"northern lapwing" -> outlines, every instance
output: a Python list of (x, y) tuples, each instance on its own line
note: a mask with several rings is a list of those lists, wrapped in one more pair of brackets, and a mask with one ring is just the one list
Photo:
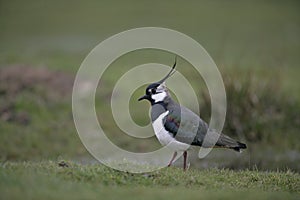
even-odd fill
[[(171, 97), (165, 84), (165, 81), (176, 71), (174, 71), (176, 64), (176, 58), (175, 62), (169, 73), (164, 78), (157, 82), (150, 84), (146, 89), (146, 94), (138, 99), (138, 101), (146, 99), (151, 103), (151, 115), (152, 125), (156, 136), (162, 145), (167, 145), (175, 152), (168, 165), (170, 167), (177, 156), (177, 152), (183, 152), (184, 161), (182, 169), (187, 170), (187, 151), (191, 145), (196, 146), (201, 146), (205, 148), (215, 147), (228, 148), (237, 151), (247, 148), (245, 144), (235, 140), (226, 135), (217, 133), (212, 130), (209, 130), (207, 123), (204, 121), (196, 114), (187, 108), (176, 103)], [(213, 140), (212, 145), (208, 142), (203, 143), (205, 137), (208, 132), (210, 132), (209, 137), (217, 137), (218, 139)]]

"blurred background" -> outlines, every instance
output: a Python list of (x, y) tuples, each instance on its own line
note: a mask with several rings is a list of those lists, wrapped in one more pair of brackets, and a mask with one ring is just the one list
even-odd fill
[[(183, 2), (178, 0), (154, 1), (139, 0), (119, 1), (112, 0), (108, 1), (69, 1), (65, 0), (57, 1), (32, 0), (22, 1), (12, 0), (8, 1), (0, 0), (0, 160), (22, 161), (27, 160), (32, 161), (54, 159), (72, 159), (82, 163), (95, 162), (85, 149), (78, 137), (72, 117), (71, 102), (72, 87), (76, 72), (84, 58), (98, 43), (115, 34), (133, 28), (150, 26), (170, 28), (182, 32), (198, 41), (212, 57), (222, 74), (226, 88), (228, 107), (224, 130), (225, 133), (246, 143), (249, 148), (241, 154), (230, 151), (216, 149), (203, 160), (196, 159), (196, 154), (191, 154), (191, 167), (197, 168), (216, 167), (223, 167), (235, 169), (248, 168), (256, 168), (264, 170), (289, 169), (300, 171), (300, 146), (299, 142), (300, 114), (300, 37), (300, 2), (295, 0), (282, 1), (272, 0), (257, 1), (215, 0), (198, 1), (192, 0)], [(154, 62), (171, 65), (175, 57), (171, 53), (154, 50), (144, 50), (130, 53), (121, 57), (110, 66), (100, 83), (103, 87), (96, 94), (96, 106), (98, 119), (111, 140), (119, 146), (130, 151), (145, 152), (161, 147), (155, 138), (143, 139), (134, 139), (124, 134), (117, 126), (112, 117), (110, 106), (111, 93), (115, 83), (123, 74), (134, 66), (145, 63)], [(206, 88), (201, 78), (189, 64), (183, 60), (179, 60), (180, 64), (177, 69), (188, 78), (195, 90), (200, 103), (201, 117), (208, 121), (210, 116), (210, 99)], [(145, 103), (137, 103), (136, 99), (144, 93), (145, 87), (140, 87), (133, 95), (129, 106), (132, 117), (137, 124), (144, 125), (149, 123), (148, 111), (149, 105)]]

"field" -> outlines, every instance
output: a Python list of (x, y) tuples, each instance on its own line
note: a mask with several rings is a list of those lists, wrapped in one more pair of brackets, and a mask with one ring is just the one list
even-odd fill
[(169, 168), (156, 172), (141, 174), (133, 174), (116, 171), (106, 167), (97, 165), (89, 165), (83, 166), (71, 162), (61, 161), (48, 161), (37, 163), (12, 163), (10, 162), (2, 164), (0, 175), (0, 189), (2, 198), (19, 199), (27, 198), (34, 199), (57, 199), (57, 197), (65, 199), (114, 199), (118, 198), (127, 199), (140, 199), (142, 195), (146, 199), (163, 199), (167, 197), (174, 199), (229, 199), (234, 198), (253, 199), (255, 198), (262, 199), (266, 198), (279, 199), (285, 198), (290, 199), (295, 199), (299, 198), (299, 186), (300, 176), (290, 171), (284, 172), (261, 172), (254, 170), (235, 171), (224, 169), (190, 170), (184, 173), (181, 169)]
[[(144, 0), (116, 1), (44, 1), (29, 0), (25, 2), (15, 0), (9, 1), (1, 0), (0, 5), (0, 186), (1, 199), (80, 199), (84, 198), (127, 199), (151, 199), (179, 198), (194, 199), (270, 198), (279, 199), (298, 199), (300, 191), (300, 147), (299, 142), (300, 114), (300, 84), (299, 80), (300, 66), (300, 3), (296, 1), (220, 1), (160, 1), (149, 2)], [(248, 149), (241, 154), (219, 149), (214, 150), (204, 159), (199, 160), (195, 152), (190, 153), (190, 169), (186, 172), (181, 171), (182, 159), (177, 160), (174, 167), (145, 174), (132, 174), (113, 170), (98, 163), (86, 150), (79, 138), (73, 122), (71, 99), (73, 83), (76, 73), (85, 57), (98, 43), (111, 36), (127, 29), (149, 26), (170, 28), (186, 34), (198, 41), (207, 51), (216, 63), (223, 77), (227, 95), (227, 111), (224, 132), (235, 138), (247, 143)], [(99, 122), (111, 140), (121, 148), (136, 152), (145, 152), (161, 148), (155, 137), (141, 140), (129, 137), (119, 129), (113, 118), (110, 107), (111, 94), (115, 83), (123, 74), (134, 66), (150, 62), (172, 65), (175, 56), (168, 52), (148, 49), (129, 53), (116, 60), (105, 73), (96, 94), (96, 109)], [(190, 80), (200, 103), (201, 117), (208, 121), (210, 116), (210, 100), (205, 84), (202, 79), (186, 61), (180, 58), (177, 70)], [(149, 105), (145, 103), (137, 103), (136, 99), (144, 93), (145, 85), (135, 91), (129, 103), (129, 108), (132, 119), (139, 125), (147, 125), (149, 121), (148, 113)], [(66, 164), (60, 164), (63, 159)]]

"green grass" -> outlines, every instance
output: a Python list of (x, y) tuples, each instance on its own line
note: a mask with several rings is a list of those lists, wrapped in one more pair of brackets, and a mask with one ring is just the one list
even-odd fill
[(1, 163), (0, 172), (0, 190), (2, 199), (55, 199), (59, 198), (66, 199), (97, 199), (101, 198), (110, 199), (163, 199), (167, 198), (178, 199), (229, 199), (236, 198), (251, 199), (255, 198), (262, 199), (268, 198), (277, 199), (295, 199), (299, 198), (300, 192), (300, 175), (291, 171), (281, 172), (260, 172), (256, 170), (235, 171), (223, 169), (195, 170), (189, 170), (185, 172), (179, 168), (166, 168), (152, 173), (142, 174), (133, 174), (116, 171), (101, 165), (82, 165), (67, 161), (68, 167), (60, 167), (57, 162), (44, 161), (46, 162), (13, 162)]
[[(130, 28), (145, 26), (158, 26), (170, 28), (183, 32), (200, 42), (216, 62), (223, 76), (230, 80), (226, 87), (230, 109), (225, 122), (226, 133), (247, 143), (253, 159), (257, 165), (265, 161), (259, 152), (272, 148), (271, 158), (277, 161), (274, 154), (291, 151), (299, 151), (300, 147), (298, 142), (300, 85), (298, 77), (300, 60), (298, 55), (300, 51), (299, 28), (299, 3), (295, 1), (256, 1), (252, 3), (245, 1), (190, 1), (186, 3), (179, 1), (157, 1), (153, 4), (146, 1), (95, 1), (88, 3), (74, 0), (71, 6), (69, 1), (45, 2), (30, 0), (24, 4), (14, 0), (10, 1), (1, 1), (0, 12), (0, 32), (0, 68), (18, 64), (25, 65), (37, 69), (45, 66), (49, 69), (66, 72), (74, 76), (83, 59), (92, 48), (107, 37)], [(26, 113), (31, 117), (29, 123), (25, 125), (11, 121), (0, 120), (0, 160), (39, 160), (43, 158), (54, 159), (61, 155), (68, 158), (76, 159), (88, 156), (78, 137), (73, 123), (71, 107), (71, 88), (67, 92), (67, 98), (49, 99), (46, 94), (52, 94), (57, 88), (48, 89), (46, 85), (35, 84), (39, 89), (26, 88), (8, 100), (1, 92), (1, 88), (4, 84), (0, 82), (0, 109), (9, 101), (13, 102), (13, 114)], [(118, 128), (111, 115), (109, 98), (115, 82), (124, 73), (133, 66), (149, 62), (156, 62), (168, 65), (173, 62), (174, 55), (166, 52), (146, 50), (133, 52), (122, 57), (112, 64), (106, 72), (102, 89), (96, 99), (96, 107), (99, 120), (113, 142), (124, 149), (138, 152), (156, 149), (160, 147), (156, 139), (140, 140), (127, 136)], [(135, 98), (142, 94), (144, 88), (139, 88), (130, 102), (130, 111), (135, 122), (143, 125), (149, 122), (147, 103), (137, 103)], [(183, 59), (179, 59), (178, 71), (182, 72), (190, 81), (198, 95), (199, 101), (203, 102), (202, 92), (205, 88), (201, 78)], [(246, 91), (249, 87), (252, 91), (245, 94), (234, 89), (234, 85), (241, 83), (250, 71), (256, 80), (252, 85), (243, 84)], [(209, 120), (209, 102), (205, 102), (200, 108), (205, 119)], [(254, 93), (263, 98), (252, 108), (248, 101)], [(275, 164), (271, 169), (294, 166), (292, 157), (290, 163)], [(259, 85), (270, 79), (270, 88), (262, 90)], [(22, 69), (12, 82), (17, 82), (23, 74)], [(248, 160), (244, 159), (244, 166), (248, 166)], [(117, 15), (112, 14), (112, 10), (117, 11)], [(287, 101), (297, 101), (292, 105)], [(292, 168), (299, 169), (299, 165)], [(264, 155), (271, 154), (267, 151)], [(236, 131), (237, 126), (241, 127)]]
[(71, 6), (69, 1), (51, 2), (42, 2), (35, 0), (30, 0), (25, 3), (15, 0), (10, 1), (1, 1), (0, 12), (0, 24), (2, 28), (0, 32), (0, 64), (14, 63), (18, 62), (25, 63), (45, 64), (51, 67), (75, 71), (87, 53), (99, 42), (112, 35), (131, 28), (150, 26), (166, 27), (180, 31), (196, 39), (207, 49), (219, 66), (228, 68), (232, 67), (251, 68), (270, 68), (278, 70), (285, 68), (297, 69), (299, 65), (299, 10), (299, 1), (272, 1), (268, 0), (262, 1), (207, 1), (209, 0), (183, 2), (178, 0), (156, 1), (151, 4), (147, 1), (131, 0), (126, 2), (118, 0), (109, 1), (105, 0), (86, 3), (78, 0), (73, 1)]

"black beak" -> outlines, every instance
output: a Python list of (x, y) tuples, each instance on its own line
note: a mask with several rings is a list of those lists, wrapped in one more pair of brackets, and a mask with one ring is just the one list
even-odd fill
[(149, 100), (149, 96), (147, 95), (145, 95), (141, 97), (137, 100), (140, 101), (145, 99)]

